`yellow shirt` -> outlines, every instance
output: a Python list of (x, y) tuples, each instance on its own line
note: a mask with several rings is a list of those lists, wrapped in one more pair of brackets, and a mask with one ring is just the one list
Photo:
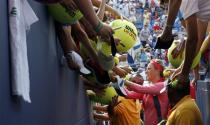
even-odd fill
[(200, 111), (196, 104), (194, 100), (188, 95), (188, 96), (183, 97), (172, 109), (172, 113), (170, 115), (166, 124), (167, 125), (202, 125), (202, 120)]
[(118, 101), (121, 101), (121, 103), (120, 103), (116, 106), (115, 106), (114, 110), (114, 114), (111, 119), (110, 123), (112, 124), (110, 125), (140, 125), (140, 104), (138, 100), (130, 99), (126, 99), (123, 97), (118, 97)]

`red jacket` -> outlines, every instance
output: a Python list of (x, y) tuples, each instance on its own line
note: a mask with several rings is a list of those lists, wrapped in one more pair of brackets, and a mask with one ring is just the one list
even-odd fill
[[(136, 84), (132, 84), (128, 86), (128, 89), (126, 89), (127, 96), (126, 96), (127, 98), (138, 99), (142, 100), (144, 112), (144, 121), (145, 125), (154, 125), (158, 124), (158, 118), (157, 113), (153, 100), (153, 96), (156, 95), (157, 95), (160, 103), (161, 109), (162, 120), (163, 119), (167, 119), (167, 115), (169, 107), (168, 100), (167, 92), (161, 93), (160, 95), (160, 90), (164, 87), (164, 83), (165, 82), (161, 81), (160, 82), (153, 84), (149, 86), (143, 86)], [(133, 91), (128, 91), (131, 90)]]

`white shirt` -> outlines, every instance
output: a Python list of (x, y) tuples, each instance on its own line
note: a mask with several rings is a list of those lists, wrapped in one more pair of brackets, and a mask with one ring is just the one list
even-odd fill
[(183, 16), (183, 19), (186, 19), (192, 15), (196, 13), (197, 17), (202, 20), (205, 21), (210, 21), (210, 0), (182, 0), (181, 7), (180, 5), (180, 10)]

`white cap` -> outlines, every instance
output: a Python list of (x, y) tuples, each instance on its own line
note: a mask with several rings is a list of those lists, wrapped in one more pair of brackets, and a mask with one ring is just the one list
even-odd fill
[(84, 74), (90, 74), (91, 73), (90, 70), (89, 70), (85, 67), (80, 67), (80, 72)]
[(90, 74), (91, 72), (84, 66), (83, 61), (80, 55), (75, 52), (76, 51), (70, 51), (72, 52), (68, 53), (71, 57), (74, 63), (78, 65), (80, 68), (80, 72), (84, 74)]

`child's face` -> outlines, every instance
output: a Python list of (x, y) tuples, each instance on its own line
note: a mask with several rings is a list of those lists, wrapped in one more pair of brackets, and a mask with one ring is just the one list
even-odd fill
[(140, 85), (142, 85), (144, 81), (142, 77), (138, 76), (134, 76), (131, 81)]

